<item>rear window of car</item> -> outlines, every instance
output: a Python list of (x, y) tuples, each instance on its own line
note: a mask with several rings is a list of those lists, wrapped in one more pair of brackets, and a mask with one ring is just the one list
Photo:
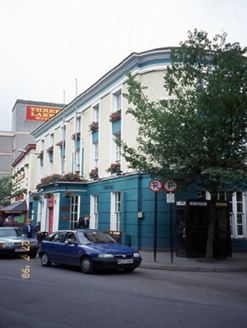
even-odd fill
[(0, 229), (0, 237), (11, 237), (22, 236), (22, 233), (20, 229)]

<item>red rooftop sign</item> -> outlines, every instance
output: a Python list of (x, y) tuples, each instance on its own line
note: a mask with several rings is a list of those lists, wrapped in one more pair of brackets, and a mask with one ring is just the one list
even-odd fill
[(61, 108), (57, 108), (36, 106), (28, 106), (30, 105), (26, 106), (26, 120), (33, 121), (47, 121), (61, 110)]

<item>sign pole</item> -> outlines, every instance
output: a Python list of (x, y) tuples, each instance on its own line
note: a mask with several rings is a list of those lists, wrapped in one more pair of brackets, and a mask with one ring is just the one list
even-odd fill
[(157, 245), (157, 194), (159, 193), (155, 192), (155, 213), (154, 228), (154, 262), (156, 262)]
[(172, 208), (172, 203), (170, 203), (170, 241), (171, 257), (171, 263), (173, 263), (173, 226), (172, 228), (173, 224)]
[(157, 244), (157, 196), (158, 192), (162, 189), (162, 184), (160, 180), (154, 179), (149, 184), (149, 189), (153, 192), (155, 193), (155, 200), (154, 217), (154, 262), (156, 262)]
[(164, 188), (167, 192), (167, 203), (170, 203), (170, 241), (171, 259), (171, 263), (173, 263), (173, 224), (172, 207), (172, 203), (175, 203), (175, 197), (174, 193), (177, 189), (178, 188), (178, 184), (175, 181), (171, 180), (166, 180), (164, 184)]

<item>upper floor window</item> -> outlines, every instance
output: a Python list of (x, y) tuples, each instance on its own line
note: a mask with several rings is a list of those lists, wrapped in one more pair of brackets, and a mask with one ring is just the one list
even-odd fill
[(96, 142), (94, 143), (93, 144), (93, 167), (98, 167), (99, 153), (99, 144), (100, 143)]
[(120, 146), (116, 144), (116, 141), (121, 139), (121, 133), (116, 133), (118, 134), (113, 134), (113, 162), (120, 162), (121, 160), (121, 150)]
[(113, 92), (113, 97), (112, 102), (113, 100), (112, 107), (112, 112), (116, 112), (121, 110), (122, 108), (122, 94), (120, 89), (119, 91), (118, 91), (114, 93)]
[(77, 132), (77, 133), (81, 131), (81, 118), (82, 117), (78, 116), (76, 118), (76, 128), (75, 126), (76, 130), (75, 132)]
[(54, 134), (50, 134), (50, 146), (54, 145)]
[(99, 104), (98, 104), (94, 106), (93, 106), (92, 110), (93, 120), (95, 122), (99, 122)]

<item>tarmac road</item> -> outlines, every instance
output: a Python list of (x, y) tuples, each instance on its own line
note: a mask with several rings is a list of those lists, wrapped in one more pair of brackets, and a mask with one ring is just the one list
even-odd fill
[[(130, 274), (109, 272), (90, 275), (84, 275), (76, 268), (53, 266), (49, 268), (41, 267), (38, 257), (27, 262), (23, 259), (0, 259), (0, 295), (0, 328), (82, 328), (107, 328), (111, 327), (128, 328), (148, 328), (152, 327), (161, 328), (220, 328), (246, 328), (247, 316), (247, 278), (245, 272), (201, 272), (171, 271), (141, 268)], [(29, 277), (22, 276), (28, 273)]]

